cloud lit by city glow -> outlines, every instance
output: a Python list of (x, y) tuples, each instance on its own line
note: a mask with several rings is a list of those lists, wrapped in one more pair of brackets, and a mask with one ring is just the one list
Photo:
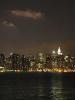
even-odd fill
[(12, 10), (11, 13), (13, 15), (21, 17), (25, 17), (35, 19), (33, 20), (42, 19), (44, 17), (44, 13), (36, 11), (34, 11), (29, 9), (27, 10)]
[(5, 20), (1, 23), (5, 26), (10, 27), (15, 27), (15, 24), (11, 22), (9, 22), (6, 20)]

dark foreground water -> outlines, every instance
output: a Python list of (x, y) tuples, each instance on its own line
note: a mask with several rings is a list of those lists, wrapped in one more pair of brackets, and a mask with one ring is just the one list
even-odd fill
[(0, 73), (0, 100), (75, 100), (75, 84), (74, 86), (75, 80), (75, 73)]

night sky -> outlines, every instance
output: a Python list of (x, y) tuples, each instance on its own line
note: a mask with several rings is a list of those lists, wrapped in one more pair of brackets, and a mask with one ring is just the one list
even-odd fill
[(0, 3), (0, 52), (4, 52), (6, 56), (7, 55), (11, 52), (13, 52), (27, 55), (32, 54), (34, 54), (38, 52), (51, 52), (51, 50), (57, 50), (57, 49), (60, 44), (63, 53), (66, 54), (75, 54), (75, 16), (75, 0), (8, 0), (1, 0)]

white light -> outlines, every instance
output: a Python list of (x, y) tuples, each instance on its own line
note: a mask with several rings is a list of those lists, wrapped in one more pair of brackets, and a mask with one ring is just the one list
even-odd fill
[(56, 53), (53, 49), (52, 53), (55, 54)]
[(62, 55), (62, 53), (60, 47), (60, 45), (57, 52), (58, 55)]
[(11, 52), (10, 55), (11, 56), (14, 54)]

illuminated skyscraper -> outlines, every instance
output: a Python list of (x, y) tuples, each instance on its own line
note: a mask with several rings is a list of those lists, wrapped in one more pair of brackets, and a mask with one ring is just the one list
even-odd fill
[(46, 58), (44, 54), (43, 53), (39, 53), (38, 56), (39, 63), (40, 62), (45, 62), (46, 60)]
[(58, 55), (62, 55), (61, 49), (59, 45), (59, 47), (57, 53)]
[(54, 51), (53, 49), (52, 54), (56, 54), (55, 49)]
[(56, 57), (56, 52), (57, 51), (53, 50), (51, 55), (54, 57)]

